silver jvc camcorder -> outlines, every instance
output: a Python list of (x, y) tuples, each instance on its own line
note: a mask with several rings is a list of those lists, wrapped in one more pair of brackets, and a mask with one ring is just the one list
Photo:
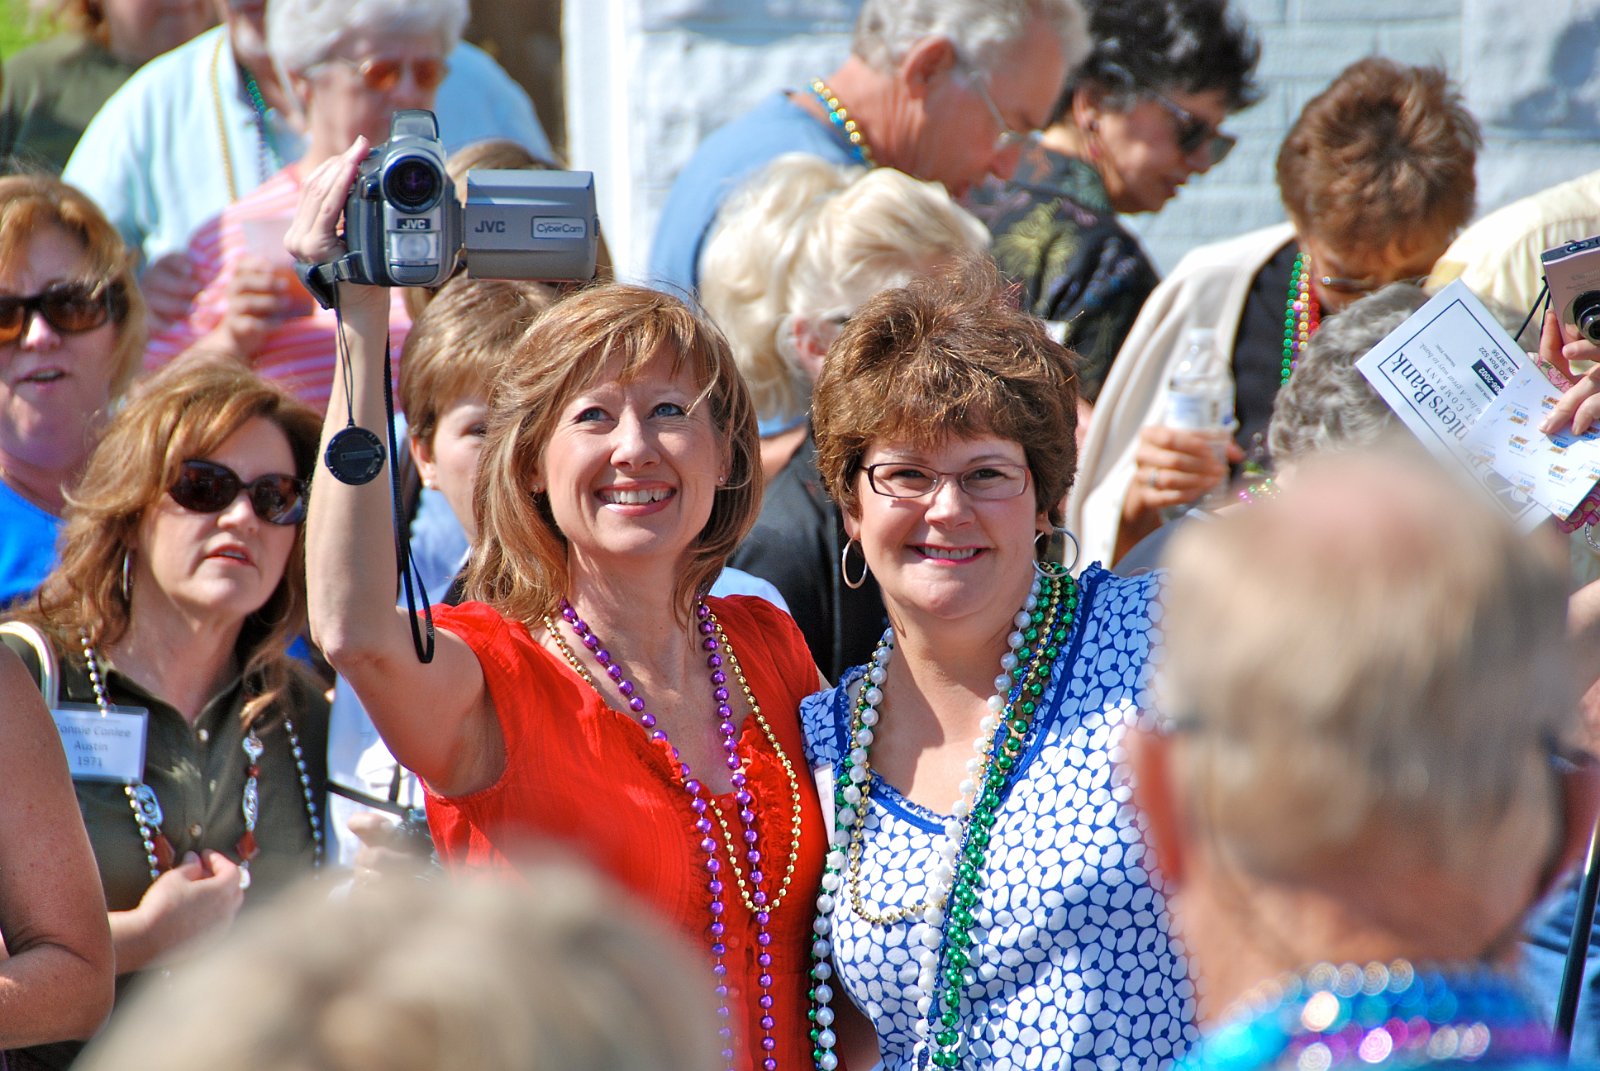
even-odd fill
[(476, 169), (467, 173), (466, 204), (458, 204), (434, 114), (425, 110), (402, 110), (394, 114), (389, 141), (373, 149), (363, 162), (345, 208), (345, 239), (349, 254), (334, 265), (333, 278), (380, 286), (439, 286), (451, 276), (460, 256), (473, 277), (545, 280), (587, 280), (594, 276), (598, 233), (592, 172)]

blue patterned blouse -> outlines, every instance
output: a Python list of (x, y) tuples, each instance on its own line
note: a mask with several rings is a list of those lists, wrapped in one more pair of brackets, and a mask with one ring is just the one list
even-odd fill
[[(1013, 783), (1001, 804), (973, 928), (975, 976), (963, 991), (961, 1028), (966, 1037), (964, 1066), (996, 1071), (1037, 1068), (1094, 1071), (1154, 1069), (1174, 1060), (1194, 1038), (1194, 993), (1181, 943), (1174, 935), (1120, 763), (1122, 732), (1147, 710), (1152, 647), (1157, 641), (1156, 577), (1119, 578), (1093, 565), (1083, 573), (1080, 610), (1047, 691)], [(842, 894), (833, 913), (834, 958), (843, 987), (876, 1026), (886, 1071), (914, 1068), (917, 1010), (902, 994), (919, 976), (907, 920), (882, 928), (862, 919)], [(864, 900), (875, 913), (916, 903), (923, 897), (946, 818), (905, 798), (874, 774), (859, 881)], [(813, 769), (833, 766), (846, 746), (856, 669), (835, 689), (812, 696), (801, 705), (808, 757)]]

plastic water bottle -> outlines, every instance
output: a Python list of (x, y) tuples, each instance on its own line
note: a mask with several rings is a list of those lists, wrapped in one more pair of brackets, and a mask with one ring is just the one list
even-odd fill
[[(1222, 465), (1227, 466), (1227, 445), (1237, 425), (1234, 413), (1235, 387), (1229, 359), (1216, 343), (1216, 332), (1213, 328), (1197, 327), (1187, 330), (1181, 344), (1183, 350), (1168, 385), (1164, 423), (1170, 427), (1207, 433), (1212, 437), (1215, 454)], [(1216, 509), (1227, 502), (1227, 482), (1225, 478), (1192, 506), (1207, 509)], [(1191, 506), (1181, 505), (1163, 509), (1163, 519), (1170, 520), (1186, 512)]]

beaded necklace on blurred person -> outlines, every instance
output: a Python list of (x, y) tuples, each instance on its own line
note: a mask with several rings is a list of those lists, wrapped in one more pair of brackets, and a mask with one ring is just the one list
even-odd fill
[[(236, 66), (252, 110), (252, 122), (257, 138), (258, 184), (282, 168), (283, 162), (271, 135), (270, 122), (271, 111), (253, 75), (243, 63)], [(218, 36), (210, 67), (210, 85), (221, 150), (221, 159), (230, 203), (237, 201), (240, 195), (234, 171), (221, 83), (221, 61), (228, 44), (227, 34)]]

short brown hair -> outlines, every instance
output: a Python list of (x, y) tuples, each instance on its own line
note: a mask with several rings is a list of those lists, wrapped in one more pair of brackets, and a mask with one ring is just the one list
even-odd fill
[(694, 598), (708, 590), (728, 555), (754, 524), (762, 493), (754, 409), (725, 339), (709, 320), (670, 295), (638, 286), (610, 284), (578, 292), (553, 305), (522, 338), (503, 365), (489, 404), (490, 414), (474, 501), (479, 538), (468, 572), (467, 593), (517, 621), (534, 622), (555, 611), (568, 586), (567, 543), (543, 497), (531, 494), (544, 452), (564, 408), (572, 398), (601, 381), (612, 362), (619, 362), (618, 378), (626, 383), (660, 354), (669, 354), (673, 369), (691, 368), (702, 393), (694, 405), (708, 405), (710, 425), (724, 437), (729, 477), (717, 490), (710, 515), (679, 575), (674, 595), (686, 620)]
[(46, 226), (59, 226), (83, 245), (86, 267), (82, 282), (105, 283), (109, 289), (115, 336), (109, 396), (115, 398), (124, 393), (139, 367), (147, 338), (146, 309), (134, 275), (134, 257), (99, 207), (76, 188), (46, 175), (13, 175), (0, 178), (0, 263), (19, 263), (27, 243)]
[(542, 284), (507, 280), (473, 279), (463, 275), (448, 280), (415, 320), (403, 346), (398, 388), (400, 402), (407, 419), (410, 437), (419, 442), (430, 443), (443, 409), (458, 400), (476, 396), (487, 398), (502, 361), (534, 319), (556, 299), (554, 293)]
[(1059, 524), (1063, 500), (1076, 473), (1076, 391), (1070, 352), (1050, 338), (1040, 320), (1017, 308), (988, 259), (971, 259), (902, 287), (883, 291), (860, 308), (830, 349), (816, 391), (813, 409), (817, 465), (831, 496), (854, 516), (860, 511), (853, 478), (872, 443), (893, 438), (925, 447), (958, 436), (992, 435), (1018, 442), (1025, 450), (1039, 510)]
[[(295, 475), (304, 480), (311, 477), (322, 421), (307, 405), (234, 361), (206, 360), (175, 362), (143, 382), (135, 398), (112, 420), (88, 461), (82, 480), (69, 495), (59, 563), (18, 617), (29, 620), (51, 634), (60, 650), (76, 649), (80, 629), (97, 648), (117, 641), (127, 631), (130, 607), (122, 592), (121, 571), (144, 515), (172, 485), (183, 461), (208, 455), (253, 417), (264, 418), (284, 432), (295, 461)], [(304, 526), (298, 526), (286, 571), (266, 603), (246, 620), (238, 642), (246, 679), (253, 693), (240, 715), (247, 725), (270, 706), (290, 681), (292, 670), (286, 647), (306, 626)]]
[(1474, 166), (1482, 135), (1445, 72), (1437, 67), (1400, 65), (1388, 59), (1369, 57), (1351, 65), (1305, 106), (1282, 145), (1277, 158), (1277, 179), (1285, 209), (1301, 235), (1318, 235), (1339, 248), (1414, 251), (1434, 244), (1441, 248), (1473, 214), (1476, 187)]

